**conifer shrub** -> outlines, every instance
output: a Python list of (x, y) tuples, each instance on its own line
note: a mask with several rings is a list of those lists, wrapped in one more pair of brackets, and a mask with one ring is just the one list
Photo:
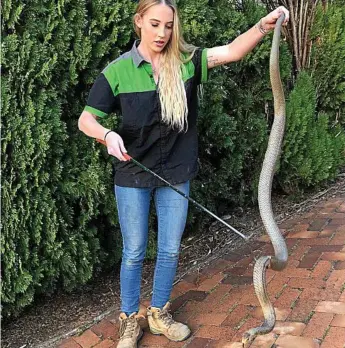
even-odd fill
[(313, 80), (307, 72), (303, 72), (298, 75), (296, 83), (288, 98), (287, 109), (286, 129), (279, 172), (279, 180), (283, 188), (288, 192), (293, 192), (302, 188), (316, 185), (325, 180), (333, 179), (341, 167), (345, 162), (345, 136), (343, 131), (339, 125), (330, 127), (329, 116), (324, 113), (317, 113), (316, 109), (317, 103), (317, 99), (316, 90), (313, 84)]
[(50, 1), (32, 1), (4, 2), (2, 10), (2, 113), (2, 216), (3, 226), (1, 238), (2, 268), (1, 294), (4, 316), (14, 315), (33, 301), (34, 296), (52, 293), (58, 287), (70, 290), (90, 279), (97, 268), (104, 264), (118, 261), (120, 253), (119, 233), (113, 228), (116, 223), (110, 164), (100, 161), (100, 154), (94, 141), (81, 134), (77, 127), (77, 120), (84, 105), (87, 91), (102, 67), (109, 62), (123, 50), (131, 38), (129, 29), (134, 3), (129, 0), (119, 2), (71, 0), (62, 2)]
[(345, 7), (343, 1), (335, 1), (329, 3), (325, 9), (319, 4), (312, 30), (312, 35), (313, 41), (310, 73), (313, 77), (313, 81), (316, 88), (317, 98), (317, 107), (319, 111), (327, 113), (330, 121), (334, 124), (341, 124), (345, 131), (345, 40)]

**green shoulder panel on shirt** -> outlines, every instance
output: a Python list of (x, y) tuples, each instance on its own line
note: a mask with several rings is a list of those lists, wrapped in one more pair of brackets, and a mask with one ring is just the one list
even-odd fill
[[(129, 52), (126, 53), (107, 66), (103, 71), (103, 73), (107, 80), (115, 96), (121, 93), (130, 93), (152, 91), (156, 89), (156, 86), (153, 80), (148, 75), (153, 72), (150, 64), (146, 62), (142, 62), (140, 66), (136, 67)], [(192, 61), (192, 59), (183, 65), (182, 70), (182, 78), (184, 82), (193, 77), (195, 73), (195, 67)], [(201, 82), (207, 82), (207, 49), (203, 49), (201, 63), (202, 75)]]
[(120, 57), (108, 66), (103, 72), (111, 87), (113, 91), (115, 96), (121, 93), (142, 92), (155, 90), (155, 86), (152, 82), (144, 68), (145, 62), (138, 67), (136, 67), (134, 63), (130, 54)]

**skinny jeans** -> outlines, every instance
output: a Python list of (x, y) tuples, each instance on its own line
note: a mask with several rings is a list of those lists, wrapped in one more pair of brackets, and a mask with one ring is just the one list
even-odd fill
[[(128, 315), (139, 311), (141, 278), (143, 262), (146, 252), (148, 240), (148, 232), (149, 214), (151, 197), (153, 196), (158, 220), (158, 245), (157, 256), (154, 274), (153, 293), (150, 306), (162, 308), (169, 300), (177, 267), (182, 235), (185, 228), (188, 208), (188, 200), (167, 186), (152, 188), (142, 188), (124, 187), (115, 185), (115, 191), (117, 207), (123, 243), (123, 247), (120, 277), (121, 299), (121, 310)], [(189, 196), (190, 183), (188, 181), (184, 183), (175, 185), (175, 187)]]

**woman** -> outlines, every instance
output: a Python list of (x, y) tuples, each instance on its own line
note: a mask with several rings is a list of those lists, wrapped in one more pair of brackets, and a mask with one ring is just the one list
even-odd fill
[[(169, 311), (169, 299), (177, 266), (181, 239), (187, 217), (188, 201), (170, 188), (164, 186), (156, 178), (125, 159), (124, 154), (128, 153), (185, 193), (189, 194), (189, 182), (197, 174), (197, 86), (207, 80), (207, 70), (216, 66), (240, 60), (255, 47), (267, 32), (273, 29), (280, 14), (284, 11), (288, 22), (288, 11), (281, 6), (263, 18), (257, 24), (228, 45), (206, 49), (200, 49), (186, 43), (182, 37), (177, 10), (173, 0), (140, 0), (134, 18), (135, 31), (140, 39), (134, 43), (133, 48), (108, 65), (99, 76), (91, 89), (85, 109), (79, 119), (79, 129), (89, 136), (105, 140), (109, 154), (119, 159), (115, 176), (115, 192), (123, 243), (123, 252), (120, 277), (121, 289), (120, 338), (118, 348), (136, 347), (142, 331), (138, 323), (141, 274), (148, 238), (148, 219), (151, 195), (154, 199), (158, 218), (158, 248), (151, 305), (147, 310), (150, 331), (155, 334), (163, 334), (172, 341), (184, 341), (191, 333), (188, 326), (173, 320)], [(117, 110), (122, 113), (122, 124), (118, 133), (105, 128), (98, 123), (98, 117), (103, 117)]]

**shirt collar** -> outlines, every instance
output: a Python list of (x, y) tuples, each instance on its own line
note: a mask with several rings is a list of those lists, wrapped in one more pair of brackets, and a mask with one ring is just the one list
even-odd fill
[(145, 60), (140, 53), (137, 48), (140, 42), (140, 40), (135, 40), (135, 41), (131, 50), (132, 58), (134, 63), (136, 67), (140, 67), (138, 66)]

